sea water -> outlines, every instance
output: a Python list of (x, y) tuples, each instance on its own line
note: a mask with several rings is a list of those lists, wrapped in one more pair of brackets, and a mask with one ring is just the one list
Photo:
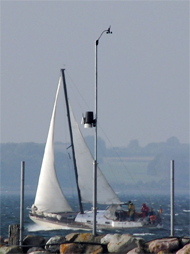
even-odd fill
[[(170, 197), (162, 195), (156, 195), (150, 199), (149, 197), (135, 196), (131, 199), (135, 205), (137, 211), (141, 211), (140, 210), (142, 203), (146, 203), (149, 207), (153, 207), (155, 211), (159, 210), (160, 206), (162, 207), (163, 228), (149, 229), (151, 228), (137, 228), (133, 229), (113, 230), (97, 230), (97, 233), (101, 234), (116, 233), (122, 234), (127, 233), (143, 238), (147, 241), (158, 238), (169, 237), (171, 232), (170, 225)], [(19, 195), (15, 195), (7, 193), (1, 194), (0, 217), (0, 235), (7, 239), (8, 235), (8, 229), (9, 225), (18, 224), (20, 223), (20, 199)], [(189, 195), (181, 195), (175, 196), (174, 205), (174, 235), (179, 237), (184, 236), (190, 236), (190, 202)], [(34, 195), (25, 195), (24, 202), (24, 237), (30, 234), (39, 235), (44, 237), (48, 239), (53, 236), (58, 235), (62, 235), (64, 236), (74, 231), (68, 229), (54, 230), (44, 228), (35, 224), (28, 216), (29, 210), (34, 201)], [(69, 201), (72, 205), (73, 209), (77, 209), (77, 199), (71, 196)], [(127, 200), (127, 198), (122, 195), (121, 200)], [(86, 205), (85, 209), (90, 209), (90, 206)]]

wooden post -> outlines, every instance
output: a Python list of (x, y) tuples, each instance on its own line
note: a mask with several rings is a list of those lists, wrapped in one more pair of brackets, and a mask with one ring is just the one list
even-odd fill
[(8, 244), (11, 245), (19, 245), (19, 240), (20, 226), (16, 224), (12, 225), (9, 225), (8, 238)]
[(171, 232), (170, 236), (172, 236), (173, 238), (174, 234), (174, 160), (171, 160), (170, 165), (171, 163)]
[(22, 246), (23, 239), (24, 223), (24, 182), (25, 166), (25, 162), (23, 161), (21, 161), (21, 180), (20, 197), (20, 235), (19, 242), (20, 244), (18, 245)]

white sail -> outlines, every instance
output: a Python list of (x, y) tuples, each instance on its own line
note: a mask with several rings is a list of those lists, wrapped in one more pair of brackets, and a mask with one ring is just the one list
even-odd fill
[[(79, 186), (81, 193), (82, 198), (82, 202), (88, 202), (92, 203), (93, 197), (93, 158), (87, 146), (81, 133), (75, 118), (72, 110), (71, 105), (69, 105), (70, 109), (70, 115), (73, 134), (76, 161), (77, 165), (78, 177)], [(98, 166), (97, 169), (97, 203), (102, 204), (120, 204), (121, 202), (114, 191), (108, 183), (106, 179)]]
[(61, 77), (59, 80), (55, 101), (51, 120), (47, 139), (45, 149), (44, 155), (42, 163), (40, 175), (34, 205), (36, 206), (39, 211), (46, 212), (52, 212), (56, 213), (57, 212), (72, 211), (72, 209), (65, 198), (58, 182), (55, 170), (54, 161), (54, 150), (53, 146), (54, 138), (54, 125), (55, 121), (56, 107), (59, 91), (61, 83)]

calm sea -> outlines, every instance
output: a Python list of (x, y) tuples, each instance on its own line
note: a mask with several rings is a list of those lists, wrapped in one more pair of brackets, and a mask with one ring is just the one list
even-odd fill
[[(158, 238), (170, 236), (170, 197), (162, 195), (163, 196), (157, 195), (150, 199), (149, 197), (135, 196), (131, 199), (134, 203), (137, 211), (140, 210), (142, 203), (146, 202), (149, 207), (153, 207), (157, 211), (161, 205), (162, 207), (163, 228), (159, 229), (132, 229), (109, 231), (97, 231), (101, 234), (114, 233), (120, 233), (118, 234), (128, 233), (132, 234), (136, 236), (143, 237), (147, 241)], [(19, 224), (20, 216), (20, 199), (19, 195), (1, 194), (0, 218), (1, 220), (0, 235), (7, 239), (8, 233), (8, 229), (9, 225), (15, 224)], [(174, 222), (174, 235), (179, 237), (184, 236), (190, 236), (190, 200), (189, 195), (179, 195), (175, 197), (174, 210), (175, 215)], [(53, 236), (58, 235), (66, 235), (74, 231), (66, 230), (46, 230), (35, 224), (29, 219), (28, 214), (29, 210), (27, 209), (33, 204), (34, 200), (34, 196), (28, 195), (25, 196), (24, 205), (25, 206), (24, 211), (24, 237), (29, 234), (39, 235), (43, 236), (48, 239)], [(70, 202), (73, 206), (75, 209), (77, 205), (75, 198), (70, 197)], [(123, 201), (129, 201), (125, 196), (119, 198)]]

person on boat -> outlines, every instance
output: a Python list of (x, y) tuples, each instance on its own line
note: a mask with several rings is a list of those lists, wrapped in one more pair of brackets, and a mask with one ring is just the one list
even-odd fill
[(134, 221), (135, 211), (135, 205), (130, 201), (128, 201), (128, 209), (129, 213), (130, 221)]
[(147, 215), (148, 216), (149, 211), (149, 207), (145, 205), (147, 204), (143, 203), (142, 206), (141, 210), (142, 214), (142, 216), (144, 219)]
[(153, 209), (152, 207), (149, 212), (149, 220), (150, 224), (155, 224), (156, 220), (157, 219), (156, 214)]
[(32, 212), (32, 213), (36, 213), (38, 209), (34, 204), (33, 204), (31, 208)]
[(156, 220), (156, 215), (152, 207), (149, 213), (149, 219), (151, 224), (155, 224)]
[(149, 216), (154, 215), (155, 215), (155, 213), (152, 207), (149, 212)]
[(154, 215), (156, 215), (156, 221), (157, 223), (162, 224), (162, 221), (161, 214), (162, 213), (158, 212)]

